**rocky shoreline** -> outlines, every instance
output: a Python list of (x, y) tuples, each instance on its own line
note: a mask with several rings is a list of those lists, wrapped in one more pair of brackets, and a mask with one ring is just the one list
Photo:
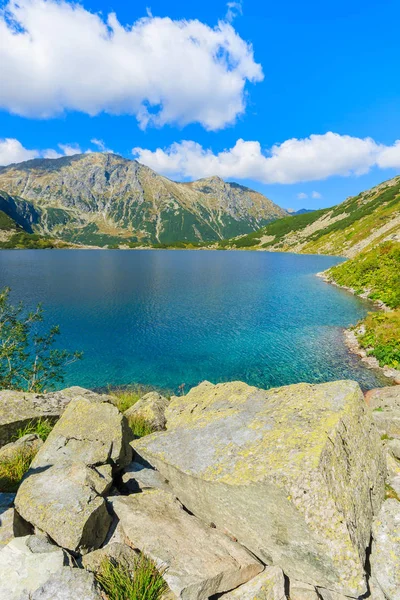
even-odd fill
[[(351, 600), (400, 600), (400, 388), (395, 386), (368, 392), (369, 409), (357, 382), (339, 381), (316, 385), (298, 384), (266, 391), (237, 382), (214, 385), (205, 381), (185, 395), (168, 399), (155, 392), (147, 394), (123, 414), (119, 411), (115, 397), (77, 388), (42, 395), (0, 390), (0, 461), (35, 443), (35, 456), (15, 495), (0, 492), (0, 600), (108, 600), (100, 575), (105, 564), (122, 565), (134, 579), (140, 555), (156, 564), (168, 589), (150, 600)], [(17, 428), (49, 416), (56, 424), (44, 442), (30, 435), (13, 442)], [(132, 416), (145, 418), (157, 432), (136, 439), (128, 424)]]
[[(344, 329), (343, 335), (345, 343), (350, 352), (358, 356), (361, 360), (369, 369), (373, 369), (382, 374), (388, 379), (392, 381), (394, 385), (400, 385), (400, 370), (395, 369), (387, 366), (381, 367), (378, 361), (374, 356), (370, 356), (360, 345), (355, 332), (354, 328)], [(322, 279), (329, 284), (345, 290), (364, 299), (367, 299), (375, 305), (380, 311), (389, 312), (392, 310), (380, 300), (372, 300), (368, 298), (368, 292), (361, 294), (356, 294), (355, 290), (349, 287), (340, 285), (324, 271), (316, 274), (316, 276)], [(358, 331), (361, 332), (362, 324)]]

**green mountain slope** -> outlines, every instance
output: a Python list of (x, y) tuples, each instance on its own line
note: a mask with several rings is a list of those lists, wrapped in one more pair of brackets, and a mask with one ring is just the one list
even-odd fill
[(16, 165), (0, 168), (0, 189), (8, 193), (8, 199), (0, 201), (0, 209), (19, 222), (26, 231), (55, 236), (68, 241), (100, 246), (109, 244), (136, 243), (210, 242), (250, 232), (288, 213), (259, 193), (234, 183), (227, 183), (216, 176), (190, 183), (178, 183), (161, 176), (136, 161), (105, 153), (93, 153), (55, 159), (37, 159)]
[(254, 248), (275, 251), (289, 251), (294, 252), (339, 255), (353, 257), (363, 250), (372, 247), (386, 239), (400, 239), (400, 175), (354, 197), (349, 198), (337, 206), (295, 216), (283, 218), (247, 235), (220, 243), (220, 247)]

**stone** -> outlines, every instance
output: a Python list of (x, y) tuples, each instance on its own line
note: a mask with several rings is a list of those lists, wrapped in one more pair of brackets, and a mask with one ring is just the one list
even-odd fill
[(110, 464), (115, 471), (120, 470), (131, 462), (132, 452), (130, 445), (133, 436), (126, 419), (113, 404), (105, 402), (94, 402), (85, 398), (72, 400), (49, 435), (44, 445), (36, 456), (32, 464), (32, 468), (41, 468), (62, 461), (80, 461), (87, 465), (95, 465)]
[(384, 451), (359, 385), (351, 381), (339, 381), (319, 385), (299, 384), (266, 391), (238, 382), (214, 385), (205, 382), (190, 391), (186, 396), (173, 398), (166, 412), (168, 431), (152, 434), (132, 443), (139, 456), (158, 470), (168, 481), (175, 495), (188, 510), (204, 521), (230, 533), (265, 563), (280, 566), (288, 577), (354, 597), (366, 593), (364, 566), (373, 517), (378, 511), (383, 500), (386, 467)]
[(80, 387), (72, 387), (60, 391), (40, 394), (7, 390), (0, 390), (0, 447), (12, 441), (16, 436), (19, 429), (23, 429), (27, 425), (40, 419), (48, 419), (53, 422), (57, 420), (71, 400), (78, 398), (85, 398), (93, 402), (105, 401), (112, 402), (116, 401), (111, 396), (100, 395)]
[(46, 533), (59, 545), (71, 551), (83, 553), (98, 548), (103, 542), (106, 536), (112, 520), (108, 512), (104, 498), (99, 495), (94, 486), (96, 479), (95, 470), (79, 462), (61, 462), (52, 465), (31, 469), (19, 488), (15, 502), (17, 511), (27, 521)]
[(169, 400), (157, 392), (150, 392), (142, 397), (135, 404), (125, 411), (124, 415), (129, 419), (135, 416), (140, 416), (153, 427), (154, 430), (164, 430), (166, 424), (165, 411), (169, 403)]
[(122, 477), (124, 488), (131, 493), (143, 491), (147, 489), (161, 489), (165, 491), (171, 491), (171, 489), (168, 485), (167, 481), (154, 469), (146, 467), (139, 463), (133, 462), (125, 468), (125, 472)]
[(16, 537), (21, 537), (29, 535), (33, 533), (33, 527), (23, 519), (20, 516), (16, 511), (13, 506), (15, 494), (0, 493), (0, 549), (8, 544), (13, 539)]
[(27, 536), (13, 539), (5, 547), (0, 550), (0, 600), (19, 600), (24, 593), (34, 591), (47, 581), (52, 573), (56, 572), (66, 563), (67, 559), (65, 552), (61, 549), (36, 536)]
[(206, 526), (203, 522), (186, 512), (178, 501), (169, 494), (160, 490), (151, 490), (128, 496), (121, 496), (109, 499), (132, 546), (143, 552), (154, 561), (158, 567), (165, 569), (164, 577), (171, 591), (179, 598), (186, 600), (205, 600), (215, 594), (231, 590), (246, 582), (263, 570), (263, 566), (241, 545), (233, 541), (217, 530)]
[(34, 434), (27, 434), (16, 440), (15, 442), (11, 442), (0, 448), (0, 460), (8, 460), (12, 459), (15, 455), (21, 452), (37, 452), (43, 444), (42, 439), (38, 435)]
[(285, 600), (287, 597), (285, 593), (285, 581), (283, 571), (278, 567), (268, 567), (260, 574), (231, 592), (222, 595), (221, 600)]
[[(47, 581), (38, 589), (26, 599), (27, 600), (100, 600), (103, 598), (100, 587), (96, 581), (93, 574), (82, 569), (65, 566), (55, 573), (51, 575)], [(22, 597), (20, 600), (26, 600)]]
[(394, 457), (395, 459), (400, 460), (400, 439), (392, 439), (387, 441), (387, 444), (390, 451)]
[(290, 600), (320, 600), (320, 597), (317, 592), (315, 587), (311, 585), (292, 579), (289, 583), (289, 596)]
[(83, 556), (82, 563), (85, 569), (95, 573), (99, 571), (102, 563), (105, 559), (109, 559), (122, 565), (132, 571), (134, 570), (135, 561), (138, 555), (138, 553), (126, 544), (116, 542), (112, 542), (97, 550)]
[(400, 439), (400, 386), (391, 386), (372, 390), (366, 393), (366, 400), (372, 411), (373, 418), (376, 425), (381, 436)]
[(369, 582), (370, 595), (368, 599), (369, 600), (387, 600), (381, 589), (379, 585), (374, 577), (370, 577)]
[(322, 600), (349, 600), (348, 597), (347, 597), (342, 594), (329, 590), (322, 588), (317, 588), (319, 596)]
[(373, 526), (373, 539), (371, 557), (371, 573), (382, 591), (388, 600), (400, 600), (400, 502), (394, 499), (388, 499), (383, 504), (380, 512), (374, 521)]

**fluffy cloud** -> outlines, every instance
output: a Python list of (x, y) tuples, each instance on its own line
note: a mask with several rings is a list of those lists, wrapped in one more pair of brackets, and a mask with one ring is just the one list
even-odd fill
[(141, 148), (133, 148), (133, 154), (138, 160), (156, 170), (169, 176), (192, 179), (214, 175), (218, 175), (223, 178), (250, 179), (268, 184), (277, 183), (285, 184), (326, 179), (331, 176), (341, 176), (360, 175), (367, 172), (374, 166), (400, 168), (400, 139), (392, 146), (381, 145), (370, 138), (360, 138), (328, 132), (322, 135), (311, 135), (307, 138), (299, 139), (294, 138), (273, 146), (270, 150), (263, 152), (259, 142), (239, 139), (233, 147), (216, 154), (191, 140), (172, 144), (169, 148), (152, 151)]
[(322, 198), (322, 194), (318, 193), (320, 192), (314, 191), (313, 191), (311, 195), (312, 198), (315, 199), (320, 199)]
[[(16, 139), (10, 138), (0, 139), (0, 166), (10, 165), (9, 164), (22, 162), (36, 158), (58, 158), (62, 156), (69, 156), (81, 153), (81, 150), (79, 146), (75, 144), (58, 144), (58, 149), (62, 151), (60, 152), (54, 149), (45, 149), (41, 150), (35, 149), (27, 149)], [(91, 153), (93, 150), (89, 150)]]
[[(173, 123), (181, 125), (197, 122), (209, 130), (217, 130), (233, 122), (245, 109), (245, 86), (247, 81), (256, 82), (263, 79), (261, 66), (255, 62), (251, 45), (244, 41), (227, 21), (221, 21), (213, 28), (197, 20), (181, 21), (154, 17), (150, 14), (129, 26), (122, 26), (113, 12), (105, 19), (84, 9), (81, 5), (60, 0), (10, 0), (0, 14), (0, 108), (23, 116), (45, 118), (59, 114), (66, 110), (73, 110), (95, 115), (103, 111), (113, 114), (130, 114), (136, 116), (141, 127), (146, 127), (149, 123), (159, 126)], [(239, 10), (232, 6), (228, 10)]]
[(308, 194), (307, 194), (303, 192), (297, 194), (297, 198), (301, 200), (302, 199), (306, 199), (308, 198)]

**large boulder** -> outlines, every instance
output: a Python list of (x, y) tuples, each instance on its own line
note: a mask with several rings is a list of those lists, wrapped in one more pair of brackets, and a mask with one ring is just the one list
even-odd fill
[(351, 596), (357, 596), (366, 592), (364, 565), (370, 538), (372, 519), (383, 501), (386, 466), (381, 442), (358, 384), (351, 381), (339, 381), (317, 385), (301, 384), (264, 391), (240, 382), (214, 385), (206, 382), (191, 390), (186, 397), (173, 398), (167, 410), (168, 431), (148, 436), (132, 443), (137, 453), (155, 467), (165, 477), (184, 506), (201, 519), (229, 532), (265, 563), (279, 565), (289, 577)]
[(27, 536), (14, 539), (0, 550), (0, 600), (19, 600), (24, 593), (33, 592), (48, 580), (52, 573), (57, 572), (63, 565), (68, 564), (68, 557), (62, 549), (49, 543), (43, 538), (35, 536)]
[(373, 540), (371, 556), (371, 571), (374, 578), (388, 600), (400, 600), (400, 502), (395, 499), (389, 499), (384, 502), (380, 512), (374, 521), (373, 528)]
[(400, 439), (400, 386), (392, 386), (371, 390), (366, 395), (366, 401), (372, 411), (372, 415), (376, 425), (381, 435), (387, 437)]
[(80, 387), (71, 387), (60, 391), (40, 394), (7, 390), (0, 390), (0, 447), (12, 441), (15, 437), (19, 429), (22, 429), (31, 422), (37, 421), (41, 419), (48, 419), (54, 422), (57, 420), (71, 400), (83, 398), (89, 399), (93, 402), (97, 401), (102, 402), (107, 401), (112, 402), (116, 401), (110, 396), (100, 395)]
[(98, 548), (104, 541), (111, 523), (111, 519), (103, 497), (111, 486), (113, 473), (130, 463), (132, 452), (130, 445), (132, 435), (125, 417), (110, 403), (93, 401), (87, 398), (72, 400), (35, 458), (18, 491), (15, 503), (17, 511), (23, 518), (51, 536), (58, 544), (72, 551), (84, 553)]
[(244, 548), (217, 530), (207, 526), (195, 517), (187, 513), (173, 496), (160, 490), (153, 490), (129, 496), (119, 496), (110, 499), (114, 510), (121, 522), (124, 531), (132, 546), (140, 550), (153, 559), (157, 566), (165, 570), (164, 577), (172, 592), (181, 600), (205, 600), (215, 594), (230, 590), (249, 580), (263, 570), (263, 566)]
[(48, 580), (38, 589), (34, 593), (27, 596), (23, 596), (18, 600), (101, 600), (105, 597), (101, 593), (100, 587), (96, 581), (93, 574), (81, 569), (66, 566), (50, 576)]
[(285, 579), (282, 570), (278, 567), (268, 567), (260, 574), (235, 590), (222, 595), (221, 600), (286, 600), (285, 585)]
[(157, 392), (150, 392), (142, 397), (135, 404), (125, 411), (125, 415), (129, 420), (135, 417), (141, 417), (155, 430), (163, 430), (166, 424), (165, 411), (169, 404), (169, 400)]

